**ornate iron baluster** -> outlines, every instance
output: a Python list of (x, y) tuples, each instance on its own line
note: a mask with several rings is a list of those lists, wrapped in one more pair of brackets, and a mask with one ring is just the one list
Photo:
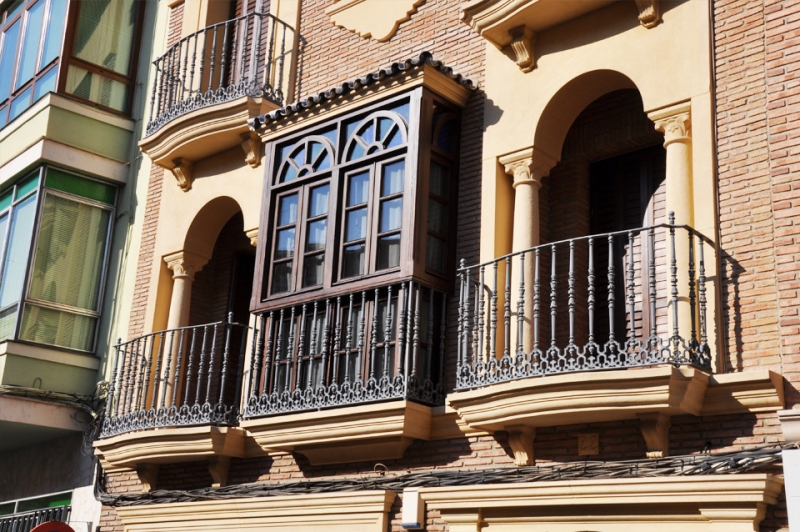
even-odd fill
[[(116, 381), (120, 358), (121, 338), (119, 338), (114, 348), (114, 361), (108, 394), (107, 409), (110, 417), (114, 417), (116, 410), (119, 406), (120, 401), (115, 388), (116, 386)], [(121, 383), (119, 387), (121, 390)]]
[(194, 89), (194, 78), (196, 61), (197, 53), (197, 44), (199, 40), (198, 34), (194, 34), (192, 37), (193, 45), (192, 57), (190, 70), (189, 77), (189, 98), (193, 99), (197, 93), (201, 92)]
[(292, 306), (290, 315), (289, 332), (287, 347), (286, 366), (285, 381), (284, 385), (286, 391), (291, 393), (292, 389), (291, 385), (293, 376), (292, 374), (297, 366), (294, 362), (295, 360), (295, 351), (294, 347), (295, 335), (296, 307)]
[(433, 303), (434, 294), (432, 288), (428, 288), (429, 297), (428, 308), (428, 321), (427, 325), (428, 329), (427, 334), (427, 349), (426, 372), (426, 379), (432, 379), (432, 372), (431, 374), (432, 367), (433, 345), (433, 327), (434, 319), (433, 314), (434, 310)]
[(346, 335), (344, 358), (344, 382), (349, 382), (350, 369), (350, 360), (352, 355), (351, 351), (352, 345), (352, 334), (353, 332), (352, 321), (354, 302), (354, 293), (350, 293)]
[(460, 282), (460, 289), (458, 311), (458, 320), (457, 324), (458, 330), (458, 349), (457, 358), (459, 367), (467, 365), (466, 351), (467, 351), (466, 345), (467, 339), (463, 324), (464, 316), (464, 308), (466, 304), (466, 285), (464, 269), (465, 265), (465, 261), (463, 258), (459, 261), (461, 266), (458, 274)]
[(203, 378), (203, 371), (206, 361), (206, 352), (208, 337), (209, 326), (207, 325), (203, 327), (203, 336), (201, 345), (200, 358), (198, 364), (198, 371), (195, 394), (195, 405), (200, 404), (200, 400)]
[(384, 327), (384, 354), (383, 373), (383, 377), (389, 378), (390, 368), (391, 365), (389, 357), (389, 353), (391, 338), (392, 312), (392, 285), (387, 286), (387, 300), (386, 315)]
[(303, 304), (301, 308), (301, 318), (298, 336), (298, 348), (295, 369), (296, 374), (295, 385), (295, 389), (303, 389), (302, 374), (301, 376), (303, 363), (307, 360), (308, 364), (306, 364), (307, 371), (310, 373), (310, 358), (306, 358), (305, 351), (306, 325), (307, 305)]
[(216, 43), (218, 30), (218, 26), (214, 26), (213, 31), (212, 44), (209, 71), (209, 77), (207, 94), (211, 94), (213, 91), (213, 85), (215, 65), (216, 51)]
[(551, 348), (556, 348), (557, 310), (557, 281), (556, 272), (557, 250), (555, 245), (551, 245), (551, 257), (550, 296), (551, 328)]
[(272, 393), (277, 393), (279, 390), (279, 367), (284, 364), (284, 359), (288, 358), (288, 355), (282, 358), (283, 329), (284, 325), (284, 313), (285, 309), (282, 308), (280, 311), (277, 336), (276, 341), (276, 345), (274, 365), (272, 369), (273, 376), (272, 381)]
[(315, 300), (312, 317), (311, 338), (308, 359), (308, 373), (306, 381), (306, 389), (310, 389), (312, 384), (312, 370), (315, 356), (316, 356), (317, 321), (318, 309), (318, 302)]
[[(707, 335), (706, 308), (707, 301), (706, 296), (706, 281), (704, 259), (704, 243), (702, 238), (698, 237), (699, 265), (699, 276), (698, 280), (700, 311), (700, 352), (701, 356), (705, 356), (705, 351), (708, 341)], [(704, 360), (703, 362), (708, 362)]]
[(357, 344), (356, 367), (354, 378), (354, 380), (361, 380), (363, 368), (362, 367), (362, 357), (364, 356), (366, 329), (366, 291), (362, 291), (361, 304), (361, 317), (358, 330), (357, 331)]
[(525, 260), (525, 254), (523, 251), (519, 256), (519, 274), (520, 278), (519, 285), (519, 290), (517, 306), (517, 347), (516, 351), (517, 357), (521, 358), (524, 354), (524, 346), (523, 348), (524, 334), (523, 328), (524, 322), (524, 302), (525, 288), (524, 284), (525, 272), (524, 264)]
[(183, 403), (184, 405), (188, 404), (190, 384), (192, 382), (193, 360), (195, 355), (195, 351), (197, 332), (198, 328), (192, 328), (192, 336), (189, 349), (189, 353), (187, 357), (187, 372)]
[(673, 315), (673, 333), (672, 337), (674, 362), (680, 360), (680, 339), (678, 327), (678, 292), (677, 269), (677, 264), (675, 244), (675, 219), (674, 212), (669, 212), (669, 227), (671, 246), (671, 259), (670, 263), (671, 279), (671, 299)]
[(219, 405), (224, 405), (224, 395), (227, 379), (227, 375), (230, 352), (230, 340), (233, 321), (233, 313), (229, 312), (227, 316), (227, 320), (225, 324), (225, 339), (223, 347), (223, 359), (220, 377)]
[(419, 286), (417, 286), (416, 291), (414, 315), (413, 328), (413, 344), (412, 359), (411, 378), (417, 378), (417, 370), (419, 351), (420, 315), (420, 297), (421, 295)]
[[(332, 383), (338, 383), (339, 363), (339, 353), (341, 338), (341, 316), (342, 312), (341, 305), (341, 296), (337, 296), (336, 301), (336, 320), (334, 340), (333, 358), (332, 379)], [(348, 317), (348, 322), (349, 324), (350, 317)], [(352, 300), (352, 293), (351, 295), (351, 302)]]
[[(263, 370), (261, 395), (269, 395), (271, 384), (274, 384), (274, 380), (270, 383), (270, 378), (273, 368), (273, 350), (274, 324), (275, 320), (274, 311), (270, 311), (268, 316), (269, 328), (267, 332), (266, 343), (266, 349)], [(261, 350), (264, 345), (263, 335), (266, 324), (263, 320), (264, 315), (262, 313), (262, 329), (259, 334), (260, 338), (259, 343), (259, 348), (258, 352), (260, 357)]]
[(173, 386), (171, 402), (171, 406), (176, 406), (177, 394), (180, 383), (181, 369), (183, 362), (183, 350), (186, 333), (186, 329), (182, 329), (179, 334), (180, 334), (177, 356), (173, 380)]
[(206, 389), (205, 404), (210, 404), (210, 396), (214, 373), (216, 353), (216, 348), (218, 329), (218, 324), (214, 324), (213, 328), (209, 361), (207, 379)]
[(377, 334), (378, 321), (379, 293), (377, 287), (374, 291), (373, 312), (370, 327), (370, 348), (369, 371), (369, 379), (375, 379), (376, 354)]
[(201, 48), (200, 59), (200, 64), (198, 84), (198, 96), (204, 97), (205, 93), (202, 89), (204, 72), (205, 68), (207, 51), (208, 39), (208, 28), (205, 28), (202, 33), (203, 33), (203, 44)]
[(615, 315), (615, 276), (614, 253), (614, 235), (610, 234), (608, 237), (608, 266), (607, 275), (608, 283), (607, 288), (608, 292), (607, 296), (608, 306), (609, 328), (609, 342), (610, 344), (616, 341), (615, 325), (614, 321)]
[(538, 246), (535, 250), (534, 281), (533, 316), (534, 335), (533, 342), (534, 351), (537, 353), (540, 347), (539, 340), (540, 312), (540, 299), (541, 295), (540, 284), (540, 249)]
[(328, 366), (329, 362), (329, 340), (330, 318), (331, 300), (326, 298), (326, 305), (322, 343), (322, 355), (320, 373), (320, 383), (318, 387), (324, 387), (329, 374), (329, 370)]
[(689, 304), (691, 324), (691, 339), (690, 344), (693, 348), (697, 346), (696, 321), (696, 307), (695, 278), (694, 240), (694, 236), (691, 230), (687, 229), (689, 248), (689, 267), (688, 271), (689, 277), (688, 283), (689, 291)]
[(169, 333), (169, 349), (167, 352), (166, 364), (164, 369), (163, 384), (161, 391), (161, 409), (165, 408), (166, 402), (167, 389), (169, 386), (169, 375), (171, 367), (174, 344), (175, 330), (171, 330)]
[(569, 245), (569, 260), (568, 283), (568, 305), (569, 327), (569, 337), (568, 341), (569, 345), (569, 351), (574, 353), (575, 347), (575, 308), (576, 304), (575, 297), (575, 273), (574, 269), (575, 255), (575, 240), (570, 240)]
[(656, 313), (656, 298), (657, 294), (656, 289), (656, 276), (655, 253), (655, 243), (654, 228), (650, 227), (648, 230), (649, 250), (649, 273), (648, 277), (650, 304), (650, 335), (654, 340), (657, 334)]
[(594, 254), (594, 238), (589, 236), (588, 243), (588, 274), (587, 279), (588, 283), (587, 294), (588, 322), (588, 343), (592, 345), (595, 341), (594, 326), (595, 317), (594, 315), (595, 309), (595, 277)]
[(149, 390), (151, 379), (153, 376), (152, 369), (153, 371), (153, 353), (156, 335), (152, 334), (148, 336), (150, 340), (150, 346), (149, 351), (147, 357), (147, 374), (145, 380), (145, 386), (143, 395), (142, 408), (145, 409), (147, 408), (147, 398)]
[(511, 261), (509, 257), (505, 259), (506, 268), (504, 312), (504, 350), (503, 354), (504, 358), (508, 358), (510, 355), (510, 336), (511, 304), (510, 300), (511, 290)]
[(396, 375), (402, 374), (403, 362), (403, 353), (405, 342), (405, 324), (407, 289), (406, 284), (401, 284), (399, 288), (400, 292), (398, 295), (398, 324), (397, 328), (398, 334), (398, 339), (395, 351), (397, 360), (396, 371)]
[(629, 341), (632, 342), (636, 339), (635, 326), (635, 277), (634, 250), (634, 237), (632, 231), (628, 231), (628, 270), (627, 275), (629, 318), (629, 336), (630, 334)]
[(156, 369), (153, 377), (154, 381), (153, 386), (153, 392), (150, 409), (154, 409), (157, 401), (157, 397), (160, 391), (160, 377), (163, 358), (165, 339), (165, 330), (159, 333), (159, 343), (157, 361)]
[(464, 300), (464, 311), (463, 316), (464, 322), (463, 326), (464, 338), (464, 356), (465, 360), (472, 360), (473, 364), (476, 358), (476, 354), (474, 351), (474, 344), (472, 356), (470, 358), (470, 347), (472, 343), (471, 340), (473, 337), (470, 324), (471, 284), (470, 276), (472, 271), (468, 268), (465, 273)]

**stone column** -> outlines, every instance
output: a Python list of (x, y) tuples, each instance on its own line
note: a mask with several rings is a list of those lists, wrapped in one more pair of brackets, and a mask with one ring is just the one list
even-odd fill
[(192, 290), (192, 284), (194, 280), (194, 276), (207, 263), (208, 259), (187, 251), (180, 251), (164, 257), (169, 269), (173, 271), (173, 286), (169, 310), (167, 328), (172, 329), (188, 325), (189, 321)]
[[(647, 114), (655, 124), (656, 130), (664, 133), (666, 154), (666, 213), (675, 212), (675, 224), (694, 226), (694, 213), (691, 124), (690, 102), (685, 102)], [(678, 298), (678, 330), (681, 337), (688, 341), (691, 337), (692, 324), (689, 300), (689, 244), (688, 235), (685, 230), (675, 230), (675, 255), (677, 264)], [(670, 297), (668, 334), (671, 335), (675, 324), (671, 296)], [(667, 254), (668, 268), (671, 256), (668, 244)]]
[[(515, 191), (513, 222), (512, 252), (526, 250), (539, 244), (539, 192), (541, 181), (555, 165), (558, 160), (534, 147), (522, 150), (500, 157), (499, 162), (503, 165), (505, 172), (513, 177), (513, 187)], [(524, 255), (524, 267), (518, 257), (513, 260), (511, 266), (511, 331), (510, 346), (512, 355), (519, 346), (518, 339), (522, 338), (522, 350), (528, 354), (533, 348), (534, 343), (533, 314), (534, 254), (530, 253)], [(523, 315), (521, 335), (518, 325), (520, 309)], [(499, 268), (504, 268), (506, 264), (500, 264)]]

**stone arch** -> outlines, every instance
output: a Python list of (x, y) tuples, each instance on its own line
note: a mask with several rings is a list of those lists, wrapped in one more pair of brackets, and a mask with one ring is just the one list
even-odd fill
[(197, 212), (188, 229), (184, 241), (183, 250), (207, 259), (211, 258), (217, 239), (223, 227), (234, 215), (242, 211), (238, 201), (228, 196), (220, 196), (214, 198), (207, 203)]

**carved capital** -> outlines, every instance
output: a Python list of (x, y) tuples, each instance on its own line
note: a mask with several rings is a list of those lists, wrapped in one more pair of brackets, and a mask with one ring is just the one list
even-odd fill
[(513, 177), (513, 186), (515, 189), (522, 184), (532, 185), (540, 188), (542, 178), (548, 175), (550, 170), (555, 166), (557, 160), (546, 153), (534, 147), (535, 148), (528, 148), (506, 155), (500, 157), (499, 161), (503, 166), (505, 172)]
[(142, 485), (142, 489), (144, 493), (148, 493), (156, 489), (157, 489), (157, 482), (160, 466), (157, 464), (141, 464), (137, 466), (136, 471), (139, 480)]
[(638, 19), (639, 19), (641, 25), (646, 28), (654, 28), (660, 21), (660, 11), (659, 0), (636, 0), (637, 7), (639, 11)]
[(506, 428), (508, 431), (508, 438), (509, 444), (514, 454), (515, 465), (520, 466), (529, 466), (534, 464), (534, 441), (536, 433), (535, 428), (524, 426), (511, 426)]
[(164, 260), (167, 264), (168, 268), (173, 271), (173, 279), (185, 279), (194, 280), (194, 275), (201, 270), (204, 265), (208, 262), (208, 259), (187, 251), (180, 251), (166, 256), (165, 255)]
[(655, 123), (655, 129), (660, 132), (664, 133), (665, 139), (664, 145), (665, 147), (674, 142), (691, 142), (691, 112), (689, 103), (685, 103), (652, 112), (648, 114), (649, 118)]
[(192, 173), (194, 165), (192, 161), (187, 160), (183, 158), (178, 158), (173, 160), (174, 167), (171, 170), (177, 181), (180, 188), (185, 192), (189, 191), (192, 187), (193, 175)]
[(640, 429), (644, 437), (646, 444), (648, 458), (661, 458), (669, 456), (669, 430), (671, 426), (671, 417), (662, 413), (652, 413), (636, 414), (641, 421)]
[(249, 239), (252, 246), (255, 247), (257, 246), (259, 230), (258, 228), (254, 228), (245, 232), (245, 234)]
[(261, 165), (261, 144), (260, 137), (254, 132), (240, 134), (241, 140), (242, 138), (241, 146), (245, 154), (245, 160), (253, 169)]
[(529, 72), (534, 69), (535, 65), (534, 44), (536, 35), (528, 26), (520, 25), (508, 31), (512, 39), (509, 45), (514, 54), (517, 65), (524, 72)]

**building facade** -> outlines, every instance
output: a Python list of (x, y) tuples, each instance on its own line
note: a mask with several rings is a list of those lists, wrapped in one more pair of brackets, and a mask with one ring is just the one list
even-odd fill
[(103, 508), (100, 530), (450, 530), (616, 531), (621, 530), (778, 531), (797, 518), (795, 492), (798, 400), (795, 151), (796, 84), (794, 74), (798, 8), (781, 1), (364, 0), (314, 1), (179, 0), (156, 3), (138, 182), (148, 184), (135, 206), (142, 234), (133, 241), (116, 330), (126, 331), (105, 368), (109, 396), (94, 447), (104, 473), (96, 486)]
[(93, 494), (97, 466), (85, 437), (95, 426), (105, 390), (103, 386), (118, 317), (127, 313), (120, 305), (126, 262), (135, 220), (138, 156), (137, 142), (145, 98), (155, 7), (134, 1), (90, 2), (60, 0), (13, 0), (0, 3), (0, 294), (0, 530), (28, 530), (47, 520), (68, 521), (75, 530), (94, 530), (99, 524), (101, 506)]

